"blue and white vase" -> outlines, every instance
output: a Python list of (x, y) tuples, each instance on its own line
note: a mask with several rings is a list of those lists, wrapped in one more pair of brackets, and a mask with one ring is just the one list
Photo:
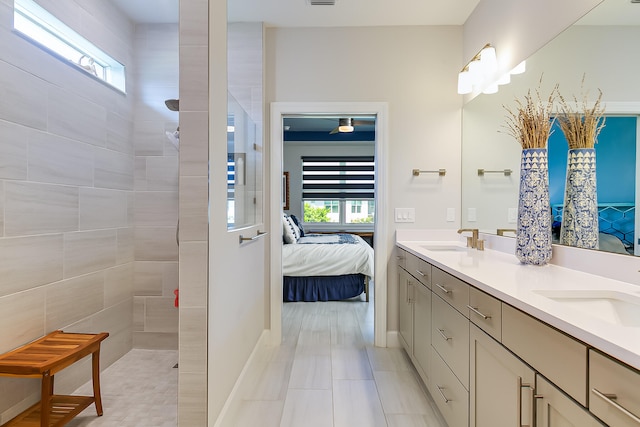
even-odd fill
[(523, 264), (544, 265), (548, 263), (552, 255), (552, 245), (551, 213), (549, 197), (548, 160), (546, 148), (537, 148), (533, 149), (523, 149), (522, 154), (516, 238), (516, 256)]
[(563, 214), (560, 235), (560, 244), (591, 249), (597, 249), (599, 245), (598, 207), (596, 189), (596, 153), (594, 148), (582, 148), (578, 149), (569, 149), (568, 157)]

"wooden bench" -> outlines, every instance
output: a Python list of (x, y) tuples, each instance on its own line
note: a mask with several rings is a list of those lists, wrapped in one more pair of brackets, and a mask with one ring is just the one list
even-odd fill
[[(100, 343), (110, 335), (105, 332), (97, 334), (66, 333), (62, 331), (55, 331), (41, 338), (7, 353), (0, 355), (0, 376), (31, 378), (41, 378), (41, 401), (29, 408), (1, 427), (39, 427), (63, 426), (94, 402), (97, 413), (100, 417), (103, 413), (100, 391), (100, 376), (99, 363)], [(92, 370), (93, 396), (82, 396), (54, 395), (54, 375), (58, 372), (89, 355), (92, 354)]]

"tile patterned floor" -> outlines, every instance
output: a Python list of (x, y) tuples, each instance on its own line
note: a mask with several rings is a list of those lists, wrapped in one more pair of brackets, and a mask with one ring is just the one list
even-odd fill
[[(231, 403), (227, 416), (220, 423), (222, 427), (384, 427), (446, 427), (429, 396), (422, 388), (416, 373), (403, 350), (395, 348), (377, 348), (373, 346), (373, 302), (366, 303), (358, 298), (346, 301), (311, 303), (286, 303), (283, 307), (283, 344), (277, 347), (266, 347), (259, 349), (235, 401)], [(72, 427), (176, 427), (177, 370), (173, 369), (178, 352), (134, 349), (102, 373), (104, 416), (96, 417), (94, 408), (90, 407), (68, 425)], [(76, 392), (90, 394), (91, 383), (87, 383)]]

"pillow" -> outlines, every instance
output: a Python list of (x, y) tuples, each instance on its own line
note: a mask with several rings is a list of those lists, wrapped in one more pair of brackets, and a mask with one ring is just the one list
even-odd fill
[(299, 237), (299, 233), (296, 238), (295, 225), (286, 214), (283, 214), (282, 222), (283, 224), (283, 234), (284, 242), (289, 244), (296, 243)]
[(294, 215), (290, 215), (289, 217), (290, 217), (299, 230), (300, 237), (304, 237), (304, 232), (302, 224), (298, 218)]

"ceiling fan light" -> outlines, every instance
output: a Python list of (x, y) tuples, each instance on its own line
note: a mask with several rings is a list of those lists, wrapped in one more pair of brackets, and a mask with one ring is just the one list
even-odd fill
[(354, 131), (353, 123), (351, 118), (342, 119), (342, 117), (339, 121), (338, 132), (343, 133), (350, 133)]

